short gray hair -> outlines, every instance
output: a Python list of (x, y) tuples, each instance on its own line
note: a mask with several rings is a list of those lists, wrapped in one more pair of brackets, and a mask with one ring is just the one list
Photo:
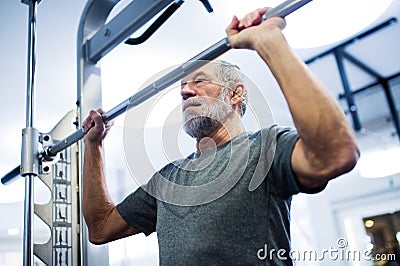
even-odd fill
[(241, 115), (242, 117), (245, 113), (247, 108), (248, 96), (248, 92), (247, 87), (245, 83), (245, 78), (243, 74), (240, 70), (239, 67), (231, 63), (224, 60), (215, 60), (218, 79), (219, 78), (223, 83), (228, 84), (235, 83), (239, 82), (244, 84), (244, 92), (242, 96), (241, 109)]

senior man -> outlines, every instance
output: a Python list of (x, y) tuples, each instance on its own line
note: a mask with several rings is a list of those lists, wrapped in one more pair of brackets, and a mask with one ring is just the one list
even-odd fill
[[(292, 195), (302, 192), (313, 193), (321, 191), (331, 179), (349, 171), (354, 167), (359, 155), (353, 132), (340, 108), (299, 59), (292, 52), (282, 33), (285, 23), (285, 19), (274, 17), (262, 22), (261, 17), (269, 8), (263, 8), (250, 13), (240, 20), (234, 16), (226, 32), (232, 47), (255, 50), (270, 69), (276, 79), (289, 107), (296, 129), (274, 126), (253, 133), (245, 132), (242, 125), (241, 118), (246, 109), (247, 88), (235, 66), (219, 61), (212, 62), (184, 78), (181, 83), (182, 108), (184, 128), (189, 135), (196, 139), (196, 151), (186, 158), (172, 162), (155, 173), (149, 183), (139, 188), (118, 204), (113, 203), (108, 194), (104, 176), (102, 156), (102, 144), (110, 126), (103, 123), (100, 110), (92, 110), (82, 126), (86, 129), (83, 175), (83, 212), (89, 231), (89, 240), (97, 245), (139, 233), (149, 234), (158, 232), (160, 265), (293, 265), (288, 255), (290, 249), (290, 204)], [(221, 192), (225, 187), (207, 189), (201, 194), (180, 195), (173, 187), (163, 186), (163, 180), (185, 187), (203, 187), (221, 178), (225, 183), (234, 180), (228, 190)], [(260, 258), (258, 251), (267, 245), (270, 250), (284, 250), (280, 253)], [(181, 204), (165, 201), (162, 197), (174, 194), (184, 200)], [(250, 187), (253, 179), (262, 181), (256, 186)], [(273, 157), (268, 150), (274, 147)]]

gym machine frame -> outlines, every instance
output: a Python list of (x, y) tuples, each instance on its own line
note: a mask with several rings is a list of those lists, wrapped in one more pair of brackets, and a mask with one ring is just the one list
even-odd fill
[[(347, 47), (357, 42), (361, 41), (365, 38), (386, 28), (394, 25), (398, 22), (397, 18), (393, 17), (367, 30), (356, 35), (350, 39), (343, 42), (309, 59), (305, 60), (305, 64), (311, 64), (315, 61), (329, 55), (334, 55), (337, 66), (344, 91), (344, 93), (339, 94), (338, 99), (345, 99), (348, 106), (348, 112), (351, 116), (354, 128), (357, 132), (363, 128), (360, 120), (356, 103), (354, 98), (357, 94), (370, 89), (379, 87), (383, 90), (390, 113), (395, 131), (392, 135), (397, 135), (399, 142), (400, 140), (400, 117), (398, 113), (393, 93), (391, 92), (389, 82), (394, 79), (400, 76), (400, 71), (389, 76), (383, 76), (377, 71), (367, 64), (356, 57), (346, 50)], [(376, 80), (360, 88), (352, 90), (346, 70), (344, 66), (344, 60), (346, 60), (359, 69), (368, 74)]]
[[(162, 0), (151, 1), (145, 0), (134, 0), (105, 25), (105, 23), (111, 11), (120, 0), (89, 0), (84, 9), (79, 26), (77, 40), (77, 119), (81, 122), (90, 109), (98, 108), (101, 104), (101, 77), (99, 60), (114, 48), (126, 39), (171, 3), (181, 5), (184, 1)], [(22, 0), (22, 2), (29, 5), (28, 58), (27, 83), (26, 118), (26, 127), (23, 131), (21, 158), (21, 165), (16, 168), (0, 179), (3, 184), (11, 183), (18, 176), (25, 177), (24, 231), (23, 252), (23, 262), (25, 266), (33, 266), (33, 220), (34, 214), (33, 181), (34, 177), (38, 176), (42, 163), (50, 161), (60, 153), (83, 138), (86, 132), (82, 127), (61, 141), (45, 146), (43, 150), (39, 152), (38, 145), (39, 139), (43, 143), (42, 136), (34, 126), (35, 57), (36, 41), (36, 10), (40, 0)], [(110, 110), (103, 115), (103, 122), (109, 122), (131, 108), (140, 104), (207, 63), (207, 61), (213, 60), (231, 49), (229, 39), (225, 37), (194, 57), (160, 78)], [(100, 265), (105, 252), (100, 247), (89, 244), (84, 220), (80, 213), (80, 243), (81, 255), (78, 264), (87, 265)], [(271, 9), (263, 16), (263, 20), (272, 17), (285, 17), (313, 0), (288, 0)], [(78, 184), (80, 198), (81, 192), (81, 167), (77, 167), (79, 171)], [(80, 165), (82, 165), (83, 149), (80, 145)]]

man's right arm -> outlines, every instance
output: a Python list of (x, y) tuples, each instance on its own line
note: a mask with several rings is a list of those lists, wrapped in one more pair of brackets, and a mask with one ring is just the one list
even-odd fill
[(139, 233), (136, 229), (129, 225), (121, 216), (117, 210), (116, 206), (111, 199), (108, 193), (104, 173), (104, 167), (102, 149), (103, 140), (111, 126), (103, 123), (101, 115), (102, 110), (91, 111), (89, 117), (84, 121), (82, 125), (85, 129), (87, 133), (84, 139), (85, 146), (84, 151), (83, 176), (83, 213), (89, 232), (89, 241), (95, 244), (102, 244), (134, 234)]

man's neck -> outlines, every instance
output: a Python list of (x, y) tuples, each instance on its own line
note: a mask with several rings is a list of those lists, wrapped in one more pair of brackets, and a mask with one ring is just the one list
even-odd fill
[(229, 118), (212, 133), (208, 136), (201, 138), (197, 139), (196, 148), (197, 152), (201, 152), (214, 149), (226, 143), (243, 132), (244, 131), (239, 117), (235, 116), (233, 118)]

